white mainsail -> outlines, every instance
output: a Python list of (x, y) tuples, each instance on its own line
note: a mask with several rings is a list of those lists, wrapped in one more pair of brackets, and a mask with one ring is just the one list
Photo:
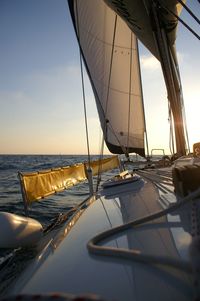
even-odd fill
[[(186, 135), (187, 129), (186, 122), (184, 118), (184, 108), (182, 92), (181, 82), (176, 54), (175, 42), (176, 38), (176, 32), (178, 21), (178, 15), (180, 14), (182, 7), (178, 0), (158, 0), (154, 1), (150, 0), (104, 0), (126, 23), (138, 38), (151, 52), (160, 61), (166, 85), (170, 107), (172, 111), (176, 144), (176, 149), (178, 156), (186, 155), (186, 149), (190, 147), (186, 145)], [(185, 4), (186, 0), (181, 1)]]
[(96, 0), (79, 0), (75, 1), (69, 1), (69, 5), (78, 40), (87, 71), (92, 84), (105, 141), (109, 149), (113, 153), (123, 153), (136, 152), (144, 157), (144, 140), (145, 124), (141, 85), (140, 72), (138, 57), (137, 41), (133, 33), (124, 21), (102, 1)]

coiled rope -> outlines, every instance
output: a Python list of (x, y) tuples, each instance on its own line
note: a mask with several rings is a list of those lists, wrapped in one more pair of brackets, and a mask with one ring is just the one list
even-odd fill
[(195, 198), (200, 196), (200, 188), (194, 192), (185, 197), (179, 202), (175, 204), (164, 210), (162, 210), (150, 215), (148, 215), (142, 218), (134, 220), (128, 223), (108, 230), (97, 235), (88, 242), (87, 247), (90, 253), (95, 255), (115, 257), (123, 259), (133, 260), (138, 262), (147, 263), (153, 265), (158, 264), (156, 265), (161, 265), (171, 267), (182, 270), (188, 273), (193, 273), (193, 267), (189, 261), (185, 261), (163, 256), (156, 256), (143, 254), (139, 251), (133, 249), (129, 250), (122, 248), (118, 248), (101, 246), (97, 245), (103, 242), (102, 241), (109, 238), (114, 235), (121, 233), (126, 230), (132, 229), (142, 225), (153, 220), (160, 218), (168, 214), (173, 212), (186, 204), (191, 201)]

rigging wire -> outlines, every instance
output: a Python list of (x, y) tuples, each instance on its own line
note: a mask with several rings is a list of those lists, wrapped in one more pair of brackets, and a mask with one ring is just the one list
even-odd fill
[[(109, 90), (111, 80), (111, 76), (112, 72), (113, 60), (114, 48), (116, 33), (117, 23), (118, 17), (116, 13), (115, 18), (114, 24), (113, 37), (112, 46), (111, 55), (110, 68), (109, 73), (108, 86), (106, 100), (105, 114), (105, 118), (107, 117), (107, 113), (108, 105), (109, 96), (110, 88)], [(105, 121), (105, 130), (107, 123), (105, 119)]]
[(99, 187), (101, 181), (102, 167), (101, 160), (103, 159), (104, 147), (104, 138), (102, 134), (101, 151), (100, 149), (99, 164), (97, 176), (96, 191), (97, 194)]
[[(110, 87), (112, 68), (113, 62), (114, 46), (116, 33), (117, 23), (117, 17), (118, 19), (117, 13), (115, 16), (113, 33), (113, 37), (111, 55), (110, 67), (109, 71), (108, 86), (106, 98), (106, 102), (104, 118), (103, 132), (106, 137), (107, 126), (109, 122), (107, 119), (108, 102), (109, 98), (109, 94), (110, 90), (109, 87)], [(100, 163), (99, 165), (97, 177), (97, 180), (96, 193), (98, 190), (101, 179), (102, 167)], [(101, 161), (102, 157), (103, 158), (104, 142), (105, 141), (102, 141), (102, 145), (100, 155), (99, 157)]]
[[(182, 101), (182, 111), (183, 115), (184, 127), (186, 137), (187, 145), (188, 152), (190, 152), (190, 148), (189, 137), (187, 125), (186, 115), (185, 108), (183, 100), (183, 90), (181, 80), (180, 82), (180, 89), (181, 87), (180, 92), (182, 94), (180, 94)], [(178, 64), (177, 67), (177, 71), (179, 75), (179, 78), (181, 78)]]
[(139, 49), (138, 40), (136, 37), (136, 43), (137, 53), (138, 65), (140, 80), (140, 86), (142, 101), (143, 113), (144, 119), (145, 135), (146, 146), (147, 154), (147, 156), (148, 160), (150, 156), (149, 151), (149, 147), (147, 131), (146, 120), (145, 111), (144, 102), (144, 98), (142, 84), (142, 80), (141, 69), (139, 55)]
[(132, 80), (132, 56), (133, 48), (132, 50), (133, 44), (133, 36), (132, 32), (130, 32), (131, 36), (131, 40), (130, 43), (131, 41), (130, 54), (130, 66), (129, 83), (129, 96), (128, 113), (128, 129), (127, 133), (128, 131), (127, 138), (127, 148), (126, 152), (129, 159), (129, 144), (130, 128), (130, 118), (131, 102), (131, 96)]
[[(99, 136), (99, 148), (98, 146), (99, 152), (98, 150), (99, 156), (99, 160), (103, 159), (102, 155), (100, 154), (103, 154), (104, 150), (104, 139), (103, 134), (100, 126), (99, 131), (100, 129)], [(99, 172), (99, 168), (98, 170), (96, 183), (96, 187), (95, 191), (97, 194), (98, 190), (101, 180), (101, 173)]]
[(75, 3), (76, 10), (77, 28), (77, 36), (79, 40), (79, 49), (80, 61), (81, 73), (82, 91), (83, 100), (84, 110), (85, 127), (86, 135), (87, 147), (88, 163), (90, 169), (91, 163), (90, 152), (89, 139), (89, 135), (87, 119), (86, 99), (85, 94), (84, 76), (83, 71), (83, 65), (81, 51), (80, 40), (79, 23), (79, 19), (77, 5), (77, 0)]
[(162, 5), (162, 6), (167, 12), (171, 14), (180, 22), (195, 36), (198, 40), (200, 40), (200, 36), (184, 21), (176, 14), (171, 10), (165, 6)]
[(168, 118), (170, 126), (169, 141), (169, 146), (171, 154), (172, 155), (174, 155), (175, 154), (174, 141), (173, 124), (172, 126), (172, 113), (170, 105), (170, 103), (168, 100)]
[(199, 25), (200, 23), (200, 19), (199, 21), (198, 17), (196, 17), (196, 16), (186, 4), (181, 0), (177, 0), (187, 11), (197, 22)]
[(82, 88), (83, 97), (84, 111), (85, 125), (86, 135), (87, 145), (88, 161), (89, 166), (90, 168), (91, 157), (90, 159), (90, 154), (89, 137), (88, 125), (87, 118), (87, 111), (86, 106), (85, 91), (84, 84), (83, 67), (81, 53), (80, 51), (80, 58), (81, 72)]

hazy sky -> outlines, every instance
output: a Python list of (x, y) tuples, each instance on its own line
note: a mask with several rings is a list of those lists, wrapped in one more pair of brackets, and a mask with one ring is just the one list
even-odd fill
[[(84, 154), (87, 150), (86, 146), (80, 73), (79, 54), (78, 46), (75, 38), (66, 0), (0, 0), (0, 153), (47, 154)], [(151, 56), (144, 48), (140, 47), (142, 74), (149, 144), (150, 148), (165, 148), (168, 152), (169, 138), (169, 130), (166, 93), (158, 61)], [(200, 62), (199, 56), (200, 50), (200, 42), (180, 24), (178, 32), (177, 46), (182, 80), (190, 144), (200, 141), (200, 82), (199, 78)], [(95, 103), (88, 80), (86, 86), (86, 94), (90, 140), (91, 153), (99, 153), (101, 141), (101, 133)], [(200, 19), (200, 3), (196, 0), (189, 0), (188, 4)], [(184, 11), (182, 16), (200, 35), (200, 29)]]

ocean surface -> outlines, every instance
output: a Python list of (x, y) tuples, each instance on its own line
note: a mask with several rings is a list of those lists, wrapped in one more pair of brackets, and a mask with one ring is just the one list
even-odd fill
[[(70, 155), (0, 155), (0, 211), (2, 211), (24, 215), (24, 209), (20, 187), (18, 176), (18, 172), (29, 172), (45, 170), (57, 167), (67, 166), (87, 161), (87, 156), (83, 155), (78, 156)], [(59, 193), (55, 194), (36, 202), (31, 207), (29, 213), (31, 217), (37, 219), (45, 227), (49, 225), (57, 217), (59, 213), (65, 213), (70, 209), (85, 200), (89, 195), (89, 190), (87, 182), (84, 182)], [(0, 296), (5, 293), (11, 283), (23, 269), (26, 263), (33, 255), (31, 250), (22, 250), (0, 249)], [(112, 171), (104, 174), (102, 179), (105, 180), (114, 174)], [(98, 156), (92, 156), (91, 160), (98, 159)]]
[[(56, 167), (67, 166), (87, 161), (87, 156), (83, 155), (8, 155), (0, 155), (0, 211), (4, 211), (24, 215), (24, 209), (18, 176), (18, 172), (30, 172), (50, 169)], [(30, 209), (30, 216), (40, 221), (44, 226), (48, 225), (52, 218), (53, 218), (61, 212), (64, 212), (87, 198), (89, 192), (87, 182), (75, 186), (69, 189), (50, 196), (38, 202), (33, 203)], [(92, 160), (98, 159), (98, 156), (92, 156)]]
[[(31, 172), (45, 170), (58, 167), (68, 166), (87, 161), (87, 156), (83, 155), (0, 155), (0, 212), (4, 211), (21, 215), (24, 215), (24, 209), (18, 176), (18, 172)], [(89, 196), (89, 188), (86, 181), (68, 189), (45, 198), (32, 204), (29, 211), (30, 217), (37, 219), (42, 224), (44, 228), (51, 224), (60, 213), (65, 213), (73, 207), (79, 204)], [(37, 254), (36, 248), (19, 248), (15, 250), (9, 249), (0, 249), (0, 298), (8, 293), (10, 288), (18, 277)], [(102, 174), (102, 182), (115, 175), (115, 171), (110, 171)], [(92, 156), (90, 160), (96, 160), (99, 156)]]

